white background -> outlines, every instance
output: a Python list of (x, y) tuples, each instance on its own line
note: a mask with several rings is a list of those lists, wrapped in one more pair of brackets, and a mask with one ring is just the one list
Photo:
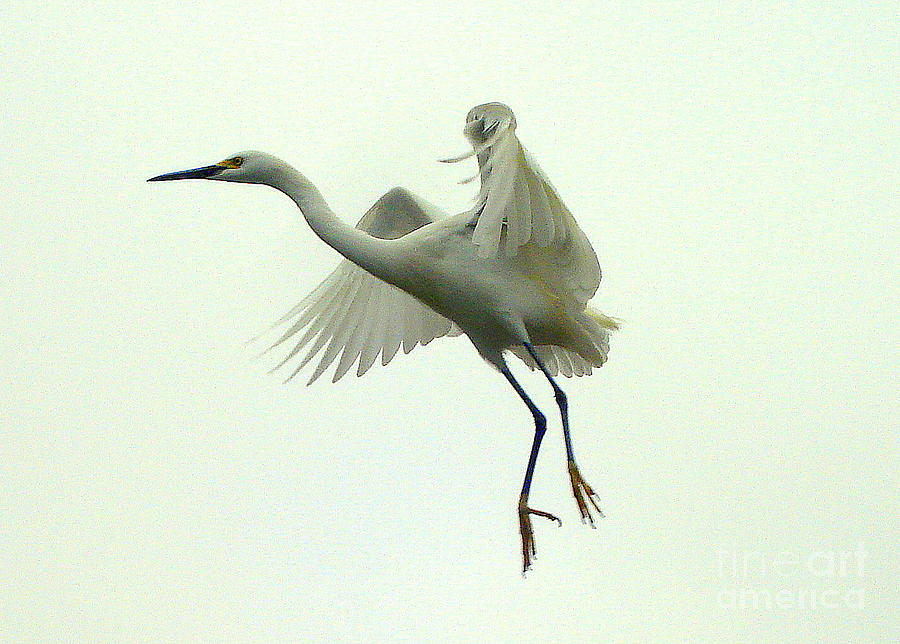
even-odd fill
[[(0, 413), (0, 637), (3, 641), (216, 642), (809, 642), (888, 641), (896, 638), (896, 541), (896, 328), (896, 14), (892, 3), (509, 2), (298, 4), (220, 1), (203, 3), (6, 3), (0, 11), (2, 106), (2, 409)], [(460, 131), (468, 108), (495, 99), (515, 109), (520, 137), (547, 172), (599, 252), (605, 278), (593, 305), (625, 321), (606, 366), (592, 378), (567, 380), (578, 460), (609, 515), (595, 531), (580, 525), (567, 482), (558, 425), (546, 382), (517, 365), (524, 383), (554, 421), (534, 479), (533, 506), (562, 515), (563, 527), (535, 522), (539, 560), (526, 579), (521, 576), (515, 504), (531, 438), (531, 418), (501, 377), (481, 362), (465, 338), (439, 340), (357, 380), (283, 385), (244, 343), (314, 287), (337, 263), (337, 255), (314, 237), (289, 200), (269, 189), (208, 182), (144, 183), (152, 175), (215, 162), (245, 148), (281, 155), (315, 181), (338, 213), (353, 222), (390, 186), (403, 185), (456, 213), (468, 207), (473, 187), (456, 185), (472, 168), (432, 162), (467, 149)], [(721, 567), (722, 552), (770, 560), (781, 552), (822, 561), (863, 544), (864, 569), (735, 572)], [(731, 600), (737, 590), (800, 592), (862, 590), (865, 606), (744, 607)]]

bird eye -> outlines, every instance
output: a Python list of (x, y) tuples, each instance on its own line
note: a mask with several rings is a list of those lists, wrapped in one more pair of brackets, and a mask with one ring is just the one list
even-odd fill
[(235, 167), (240, 167), (244, 161), (243, 157), (238, 156), (233, 158), (232, 161), (234, 163)]

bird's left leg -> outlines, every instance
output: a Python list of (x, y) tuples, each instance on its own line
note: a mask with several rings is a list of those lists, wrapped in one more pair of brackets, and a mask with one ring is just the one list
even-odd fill
[(555, 398), (561, 413), (570, 479), (573, 492), (583, 522), (595, 527), (590, 507), (592, 506), (600, 518), (605, 517), (599, 506), (599, 497), (581, 475), (575, 460), (569, 426), (567, 397), (538, 356), (533, 346), (529, 343), (523, 343), (526, 349), (552, 386)]
[(543, 437), (546, 431), (546, 417), (530, 398), (507, 367), (503, 365), (500, 370), (531, 411), (535, 424), (535, 432), (525, 476), (519, 500), (518, 510), (522, 543), (523, 565), (523, 574), (530, 568), (532, 560), (536, 553), (533, 530), (530, 517), (532, 514), (556, 521), (561, 525), (560, 519), (552, 514), (543, 511), (531, 509), (527, 504), (537, 457)]

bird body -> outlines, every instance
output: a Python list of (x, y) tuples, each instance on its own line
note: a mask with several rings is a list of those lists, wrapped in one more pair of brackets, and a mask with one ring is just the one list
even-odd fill
[(394, 188), (379, 199), (354, 228), (340, 221), (311, 182), (287, 163), (263, 152), (246, 151), (212, 166), (154, 177), (151, 181), (198, 178), (270, 185), (294, 200), (314, 232), (346, 258), (323, 283), (278, 321), (289, 325), (272, 347), (289, 342), (294, 346), (275, 368), (281, 367), (305, 349), (306, 353), (288, 380), (320, 353), (321, 357), (309, 380), (313, 382), (337, 359), (333, 380), (339, 379), (356, 363), (358, 376), (369, 370), (379, 354), (386, 365), (402, 346), (405, 353), (440, 336), (467, 335), (481, 356), (504, 375), (529, 408), (535, 420), (535, 435), (519, 505), (524, 567), (529, 568), (535, 547), (529, 515), (556, 517), (527, 507), (528, 491), (547, 420), (508, 369), (504, 355), (508, 350), (544, 373), (552, 385), (562, 417), (572, 488), (583, 520), (593, 523), (588, 501), (602, 517), (593, 490), (584, 482), (575, 464), (569, 431), (567, 399), (552, 376), (587, 375), (607, 359), (609, 332), (617, 328), (617, 321), (587, 307), (600, 282), (600, 269), (595, 252), (553, 186), (515, 136), (516, 119), (506, 105), (489, 103), (470, 110), (465, 131), (474, 150), (449, 162), (477, 156), (481, 187), (473, 209), (451, 216), (402, 188)]
[(512, 257), (481, 257), (472, 241), (473, 226), (468, 225), (467, 212), (424, 226), (401, 238), (397, 263), (389, 280), (455, 323), (470, 339), (483, 357), (496, 366), (500, 365), (503, 351), (529, 341), (534, 344), (556, 346), (571, 351), (593, 366), (601, 366), (606, 357), (592, 339), (605, 331), (599, 324), (584, 313), (585, 307), (567, 292), (555, 290), (544, 280), (524, 252)]

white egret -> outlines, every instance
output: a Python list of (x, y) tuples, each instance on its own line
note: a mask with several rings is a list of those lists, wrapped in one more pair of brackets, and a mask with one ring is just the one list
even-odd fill
[(530, 410), (534, 420), (534, 435), (518, 506), (524, 572), (536, 554), (531, 514), (559, 521), (556, 516), (527, 506), (536, 459), (546, 428), (546, 418), (509, 370), (503, 353), (512, 351), (532, 369), (538, 368), (551, 383), (561, 415), (572, 490), (583, 522), (594, 525), (593, 510), (602, 518), (596, 493), (582, 478), (572, 449), (566, 396), (553, 376), (588, 375), (607, 360), (609, 332), (617, 328), (617, 321), (586, 306), (600, 284), (600, 270), (595, 251), (550, 182), (518, 140), (514, 115), (504, 104), (489, 103), (470, 110), (464, 130), (474, 150), (447, 163), (477, 155), (481, 185), (475, 207), (452, 217), (402, 188), (394, 188), (379, 199), (354, 228), (338, 219), (311, 181), (285, 162), (263, 152), (245, 151), (211, 166), (157, 176), (149, 180), (203, 179), (268, 185), (282, 191), (296, 203), (313, 231), (345, 258), (333, 273), (280, 321), (292, 323), (273, 347), (292, 339), (295, 344), (279, 367), (310, 346), (292, 375), (325, 349), (309, 381), (315, 380), (341, 354), (332, 380), (340, 379), (355, 363), (360, 376), (368, 370), (380, 352), (382, 364), (388, 364), (402, 344), (405, 353), (438, 337), (466, 334), (482, 357), (502, 373)]

